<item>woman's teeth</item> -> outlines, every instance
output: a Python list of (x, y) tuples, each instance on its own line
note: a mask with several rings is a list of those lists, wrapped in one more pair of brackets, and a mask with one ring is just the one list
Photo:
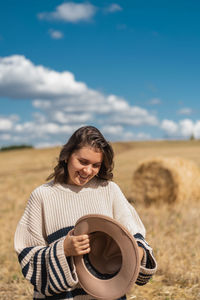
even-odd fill
[(89, 176), (84, 176), (80, 174), (78, 175), (83, 179), (87, 179), (88, 177)]

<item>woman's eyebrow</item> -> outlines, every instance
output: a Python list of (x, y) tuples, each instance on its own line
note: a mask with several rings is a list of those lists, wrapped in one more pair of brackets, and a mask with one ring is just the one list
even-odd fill
[(83, 158), (84, 157), (79, 157), (79, 160), (83, 160), (84, 161), (89, 162), (89, 159)]
[(103, 162), (101, 161), (95, 162), (93, 163), (88, 159), (80, 157), (79, 156), (79, 160), (81, 160), (88, 163), (96, 164), (100, 164)]

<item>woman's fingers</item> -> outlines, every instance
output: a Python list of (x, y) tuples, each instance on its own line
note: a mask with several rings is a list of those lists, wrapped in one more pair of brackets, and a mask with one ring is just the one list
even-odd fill
[(89, 242), (89, 235), (88, 235), (84, 234), (86, 235), (72, 236), (79, 242), (83, 242), (88, 240)]
[(88, 245), (90, 244), (89, 240), (87, 240), (85, 241), (80, 242), (76, 241), (74, 242), (80, 247), (90, 246)]
[(82, 250), (80, 251), (78, 255), (82, 255), (86, 254), (90, 252), (90, 248), (86, 248), (88, 249)]
[(82, 255), (90, 252), (90, 248), (89, 237), (88, 235), (83, 235), (75, 236), (70, 233), (66, 236), (64, 243), (64, 247), (65, 255), (67, 256), (71, 256)]
[(83, 251), (88, 249), (90, 245), (88, 236), (77, 236), (79, 237), (74, 237), (73, 241), (74, 247), (77, 251)]

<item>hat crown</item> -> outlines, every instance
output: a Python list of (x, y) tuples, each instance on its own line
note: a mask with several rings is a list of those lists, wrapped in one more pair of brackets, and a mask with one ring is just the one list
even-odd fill
[(115, 276), (117, 271), (118, 273), (122, 264), (122, 256), (121, 251), (119, 247), (112, 237), (107, 234), (103, 232), (98, 231), (90, 234), (90, 246), (91, 250), (89, 254), (89, 259), (93, 267), (99, 272), (103, 274), (113, 274), (114, 272)]

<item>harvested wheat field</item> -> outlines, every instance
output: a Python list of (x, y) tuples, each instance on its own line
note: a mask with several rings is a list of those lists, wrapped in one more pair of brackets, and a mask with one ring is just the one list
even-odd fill
[[(134, 286), (127, 299), (147, 300), (156, 299), (154, 300), (192, 299), (196, 300), (200, 299), (200, 279), (199, 275), (200, 261), (200, 192), (195, 188), (199, 183), (198, 175), (200, 164), (200, 141), (188, 141), (172, 142), (161, 141), (157, 142), (142, 142), (114, 143), (115, 154), (115, 168), (114, 179), (119, 185), (129, 200), (136, 208), (147, 230), (147, 240), (154, 249), (154, 253), (158, 262), (158, 272), (147, 285), (142, 287)], [(0, 300), (25, 300), (32, 299), (32, 287), (22, 276), (16, 255), (13, 249), (13, 237), (18, 222), (22, 214), (30, 193), (35, 187), (43, 183), (52, 170), (59, 152), (59, 147), (49, 149), (32, 149), (4, 152), (0, 152), (0, 180), (1, 184), (0, 197), (0, 285)], [(136, 191), (133, 182), (134, 173), (142, 163), (162, 156), (160, 163), (166, 167), (174, 180), (174, 196), (173, 201), (168, 201), (166, 185), (160, 194), (163, 199), (158, 200), (158, 193), (156, 192), (157, 200), (146, 204), (142, 197), (136, 196)], [(191, 176), (195, 175), (188, 184), (189, 177), (184, 172), (189, 169)], [(178, 167), (171, 163), (175, 158), (178, 165)], [(163, 186), (164, 176), (159, 184)], [(183, 171), (180, 161), (185, 166)], [(195, 189), (195, 193), (191, 193), (190, 186), (192, 190)], [(180, 187), (176, 186), (176, 182), (180, 183)], [(155, 180), (158, 175), (153, 175)], [(179, 177), (178, 182), (174, 179)]]

